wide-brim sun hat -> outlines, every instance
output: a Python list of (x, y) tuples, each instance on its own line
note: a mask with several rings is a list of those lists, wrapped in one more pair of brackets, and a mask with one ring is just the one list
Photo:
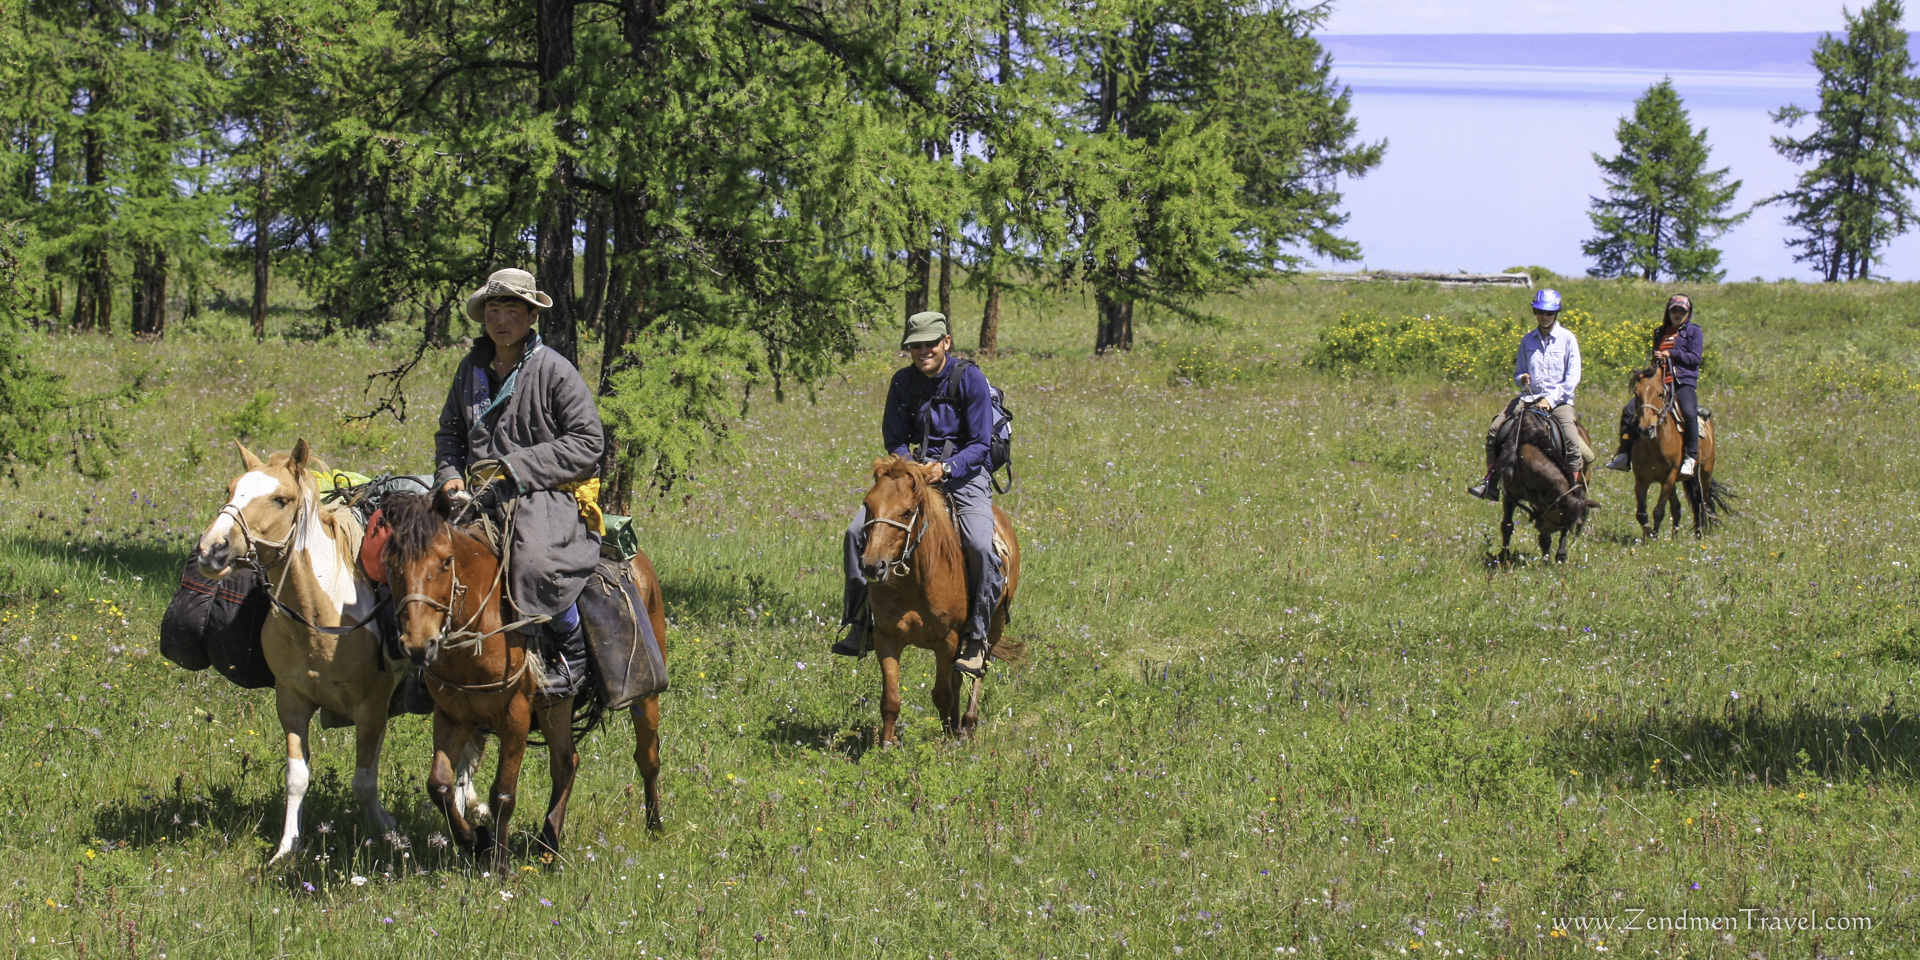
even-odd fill
[(484, 305), (486, 300), (500, 297), (516, 297), (539, 309), (549, 309), (552, 305), (551, 297), (537, 290), (535, 279), (529, 272), (515, 268), (506, 268), (494, 272), (482, 286), (469, 296), (466, 305), (467, 316), (476, 323), (483, 322)]
[(949, 335), (948, 321), (945, 315), (937, 311), (924, 311), (908, 317), (900, 346), (904, 349), (914, 344), (927, 343), (934, 343)]

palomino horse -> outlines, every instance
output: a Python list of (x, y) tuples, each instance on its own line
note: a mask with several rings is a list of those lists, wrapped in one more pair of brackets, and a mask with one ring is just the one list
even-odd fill
[[(939, 484), (943, 473), (939, 464), (918, 464), (900, 457), (877, 458), (873, 468), (875, 483), (864, 499), (869, 532), (861, 560), (870, 584), (870, 601), (874, 619), (874, 647), (882, 672), (882, 746), (898, 743), (894, 728), (901, 704), (899, 689), (899, 656), (908, 645), (929, 650), (936, 656), (936, 676), (932, 699), (949, 734), (961, 737), (977, 724), (977, 698), (961, 716), (960, 687), (953, 665), (959, 651), (959, 632), (966, 620), (969, 593), (960, 539)], [(1023, 658), (1024, 645), (1003, 638), (1009, 608), (1019, 580), (1020, 545), (1009, 517), (996, 504), (994, 508), (996, 548), (1004, 542), (1005, 582), (1000, 603), (989, 622), (989, 656), (1011, 664)]]
[[(552, 790), (539, 842), (544, 856), (556, 856), (578, 760), (571, 727), (573, 698), (537, 697), (533, 663), (522, 632), (531, 618), (506, 624), (503, 564), (488, 543), (448, 521), (456, 504), (442, 490), (431, 497), (398, 495), (385, 502), (383, 517), (393, 532), (383, 555), (397, 595), (402, 647), (415, 663), (422, 665), (436, 706), (433, 714), (434, 758), (426, 788), (447, 819), (459, 845), (471, 855), (487, 847), (496, 866), (508, 859), (508, 829), (530, 728), (537, 723), (549, 746)], [(470, 825), (457, 790), (454, 759), (485, 726), (501, 739), (492, 799), (493, 831)], [(659, 787), (659, 698), (650, 697), (630, 707), (637, 739), (634, 757), (643, 781), (649, 830), (662, 829)], [(661, 588), (650, 561), (642, 552), (630, 562), (630, 570), (643, 598), (663, 660), (666, 623)]]
[(380, 805), (377, 774), (391, 696), (405, 673), (405, 661), (386, 661), (370, 618), (376, 606), (373, 587), (354, 561), (361, 529), (349, 509), (320, 509), (310, 466), (324, 470), (302, 438), (291, 453), (275, 453), (264, 463), (237, 441), (244, 472), (228, 484), (228, 500), (198, 542), (201, 572), (211, 580), (227, 576), (238, 561), (260, 569), (276, 602), (261, 632), (262, 651), (275, 679), (276, 706), (287, 747), (287, 801), (282, 838), (273, 859), (280, 860), (300, 847), (300, 809), (310, 782), (309, 731), (313, 713), (322, 708), (351, 720), (357, 733), (353, 789), (377, 832), (392, 836), (396, 822)]
[[(1511, 440), (1502, 450), (1498, 461), (1503, 502), (1501, 558), (1508, 557), (1516, 507), (1525, 510), (1533, 520), (1542, 557), (1548, 555), (1555, 532), (1560, 538), (1554, 557), (1559, 563), (1567, 560), (1567, 540), (1570, 532), (1577, 534), (1584, 526), (1589, 511), (1599, 506), (1587, 498), (1585, 485), (1576, 486), (1560, 463), (1559, 447), (1547, 424), (1548, 418), (1529, 409), (1516, 409), (1513, 419), (1518, 421)], [(1577, 424), (1583, 440), (1588, 437), (1584, 424)]]
[[(1694, 518), (1694, 532), (1698, 535), (1717, 520), (1717, 514), (1725, 505), (1725, 490), (1712, 479), (1716, 454), (1713, 420), (1707, 419), (1701, 421), (1695, 476), (1683, 484), (1679, 472), (1685, 446), (1679, 423), (1681, 413), (1673, 387), (1665, 382), (1667, 361), (1661, 360), (1658, 365), (1634, 372), (1630, 387), (1638, 402), (1638, 430), (1630, 454), (1635, 480), (1636, 516), (1647, 539), (1656, 539), (1669, 503), (1672, 507), (1672, 530), (1678, 534), (1681, 510), (1675, 487), (1683, 486)], [(1650, 524), (1647, 506), (1647, 488), (1658, 483), (1660, 487)]]

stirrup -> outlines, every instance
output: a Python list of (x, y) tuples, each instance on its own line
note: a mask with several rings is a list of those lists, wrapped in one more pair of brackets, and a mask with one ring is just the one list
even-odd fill
[(954, 668), (957, 672), (970, 676), (978, 677), (984, 674), (987, 660), (987, 642), (981, 639), (962, 640), (959, 653), (954, 662)]
[(1498, 482), (1488, 479), (1467, 488), (1467, 492), (1471, 495), (1484, 500), (1493, 501), (1499, 501)]

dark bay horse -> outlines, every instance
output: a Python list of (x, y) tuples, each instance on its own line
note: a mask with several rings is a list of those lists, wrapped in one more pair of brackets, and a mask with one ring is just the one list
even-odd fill
[[(919, 464), (896, 456), (874, 461), (874, 483), (864, 499), (869, 531), (861, 562), (867, 571), (874, 622), (874, 648), (883, 673), (881, 746), (896, 744), (895, 724), (900, 709), (899, 656), (909, 646), (929, 650), (936, 656), (936, 673), (932, 699), (950, 736), (963, 736), (977, 724), (977, 696), (962, 716), (958, 677), (953, 667), (967, 613), (969, 591), (960, 539), (939, 483), (942, 476), (939, 464)], [(1004, 544), (1005, 585), (999, 605), (989, 623), (989, 657), (1007, 663), (1017, 663), (1024, 657), (1024, 645), (1004, 638), (1008, 610), (1018, 584), (1020, 564), (1019, 543), (1009, 516), (994, 506), (996, 548)]]
[[(537, 724), (549, 747), (552, 785), (547, 814), (538, 841), (544, 856), (557, 855), (568, 801), (579, 760), (571, 729), (573, 698), (537, 697), (533, 655), (527, 649), (524, 621), (506, 622), (502, 563), (488, 542), (449, 521), (455, 505), (443, 490), (431, 496), (395, 496), (388, 499), (383, 514), (392, 532), (384, 557), (397, 599), (402, 645), (411, 659), (423, 666), (435, 707), (433, 716), (434, 758), (427, 784), (429, 794), (448, 819), (457, 843), (471, 855), (488, 848), (496, 866), (508, 857), (508, 829), (530, 728)], [(471, 825), (455, 788), (455, 761), (483, 726), (500, 738), (492, 801), (493, 831)], [(657, 831), (662, 827), (659, 787), (659, 698), (649, 697), (631, 708), (637, 741), (634, 757), (644, 783), (648, 828)], [(629, 564), (646, 606), (664, 660), (665, 608), (655, 570), (643, 552)]]
[[(1725, 505), (1726, 492), (1713, 478), (1716, 455), (1713, 419), (1701, 421), (1695, 477), (1682, 479), (1678, 471), (1683, 460), (1684, 442), (1679, 422), (1681, 412), (1671, 385), (1666, 383), (1666, 360), (1658, 364), (1635, 372), (1630, 385), (1638, 404), (1638, 429), (1630, 453), (1635, 482), (1636, 516), (1647, 539), (1656, 539), (1669, 503), (1672, 508), (1672, 530), (1677, 534), (1680, 522), (1680, 502), (1674, 491), (1677, 485), (1685, 490), (1693, 516), (1696, 536), (1714, 524)], [(1660, 487), (1649, 524), (1647, 490), (1657, 483)]]
[[(1508, 559), (1516, 509), (1524, 509), (1530, 516), (1537, 532), (1542, 557), (1550, 552), (1553, 534), (1559, 534), (1559, 543), (1553, 559), (1563, 563), (1567, 558), (1568, 533), (1577, 534), (1584, 526), (1589, 512), (1599, 505), (1587, 498), (1585, 485), (1577, 486), (1561, 464), (1560, 447), (1548, 425), (1549, 418), (1530, 409), (1516, 409), (1513, 419), (1518, 421), (1510, 441), (1502, 448), (1498, 465), (1503, 502), (1501, 559)], [(1584, 424), (1578, 424), (1583, 440), (1588, 437)]]

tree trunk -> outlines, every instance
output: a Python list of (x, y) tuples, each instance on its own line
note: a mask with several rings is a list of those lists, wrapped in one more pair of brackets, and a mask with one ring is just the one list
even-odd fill
[[(905, 298), (905, 314), (910, 317), (915, 314), (926, 311), (929, 305), (931, 258), (931, 251), (924, 247), (918, 247), (909, 251), (907, 259), (908, 280)], [(922, 222), (915, 218), (915, 226), (920, 226)]]
[[(573, 270), (573, 242), (576, 217), (571, 184), (573, 164), (570, 154), (562, 150), (546, 186), (543, 209), (536, 229), (536, 285), (552, 299), (552, 306), (543, 312), (539, 324), (543, 342), (577, 366), (578, 332)], [(573, 100), (562, 73), (574, 63), (574, 0), (537, 0), (538, 71), (540, 79), (539, 110), (554, 114), (556, 134), (564, 145), (573, 141), (572, 123), (565, 119)]]
[(1133, 301), (1129, 299), (1121, 299), (1100, 291), (1096, 296), (1096, 309), (1099, 315), (1099, 324), (1096, 342), (1096, 354), (1103, 354), (1113, 351), (1130, 351), (1133, 342), (1132, 325)]
[(997, 337), (1001, 316), (1001, 287), (997, 276), (990, 276), (988, 280), (982, 324), (980, 330), (978, 352), (983, 356), (991, 356), (997, 351)]
[(953, 281), (952, 258), (952, 242), (944, 225), (940, 231), (940, 251), (938, 285), (939, 310), (943, 316), (947, 317), (950, 330), (952, 323), (952, 295)]
[(164, 249), (143, 242), (135, 247), (130, 294), (131, 316), (131, 330), (135, 337), (142, 339), (158, 339), (163, 336), (166, 313), (167, 256)]
[(269, 206), (271, 191), (271, 169), (264, 161), (260, 167), (254, 215), (254, 287), (251, 315), (253, 331), (256, 341), (263, 341), (265, 337), (270, 274), (270, 230), (271, 216)]
[[(613, 258), (604, 313), (603, 355), (598, 390), (600, 397), (613, 394), (613, 375), (639, 362), (625, 351), (650, 322), (651, 266), (642, 257), (646, 236), (645, 212), (637, 200), (614, 200), (612, 207)], [(605, 437), (601, 469), (602, 483), (601, 507), (609, 513), (628, 514), (634, 485), (632, 452), (617, 436), (615, 425), (603, 422)]]
[(585, 214), (585, 242), (582, 272), (584, 289), (579, 321), (583, 328), (600, 332), (609, 282), (608, 251), (609, 232), (605, 198), (596, 198), (588, 202)]
[[(111, 266), (104, 238), (97, 235), (81, 250), (80, 275), (76, 293), (72, 326), (77, 331), (101, 330), (110, 334), (112, 330), (112, 287)], [(88, 190), (85, 207), (96, 224), (107, 222), (106, 202), (103, 195), (105, 175), (105, 146), (98, 132), (90, 127), (84, 133), (83, 156), (84, 177)], [(94, 92), (89, 95), (89, 117), (98, 111), (100, 94)]]

